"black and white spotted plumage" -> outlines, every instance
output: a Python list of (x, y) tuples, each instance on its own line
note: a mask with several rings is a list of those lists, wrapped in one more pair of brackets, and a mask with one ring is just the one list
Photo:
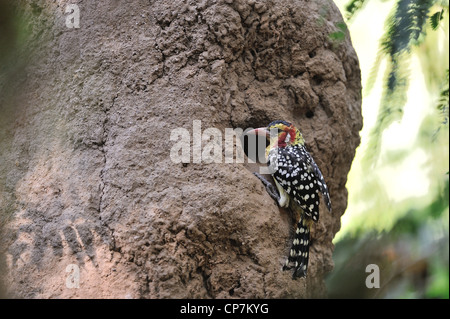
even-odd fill
[(331, 212), (331, 203), (327, 187), (320, 170), (309, 153), (303, 145), (292, 145), (290, 146), (273, 148), (269, 153), (268, 160), (270, 165), (274, 170), (273, 176), (276, 181), (296, 204), (302, 208), (303, 212), (297, 225), (292, 245), (284, 269), (294, 268), (293, 278), (306, 276), (309, 258), (310, 234), (310, 225), (309, 220), (316, 222), (319, 220), (319, 207), (320, 201), (319, 192), (323, 195), (327, 207)]
[(297, 224), (292, 245), (287, 259), (283, 269), (289, 269), (294, 268), (293, 278), (306, 277), (308, 265), (310, 241), (310, 224), (319, 220), (320, 195), (323, 196), (327, 208), (331, 213), (331, 202), (327, 186), (319, 168), (305, 147), (302, 135), (292, 124), (284, 121), (274, 121), (267, 128), (257, 129), (257, 134), (261, 134), (259, 130), (263, 131), (270, 142), (266, 152), (267, 161), (279, 192), (278, 204), (282, 207), (288, 207), (297, 211), (300, 206), (300, 218)]
[(284, 190), (304, 211), (306, 215), (316, 222), (319, 220), (319, 202), (320, 204), (319, 191), (323, 194), (327, 207), (331, 212), (331, 203), (325, 181), (321, 172), (311, 156), (303, 145), (290, 145), (285, 147), (278, 147), (270, 150), (268, 158), (268, 165), (274, 170), (273, 177)]

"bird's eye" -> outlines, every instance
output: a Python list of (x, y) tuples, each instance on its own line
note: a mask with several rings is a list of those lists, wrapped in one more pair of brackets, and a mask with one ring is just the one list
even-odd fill
[(289, 143), (290, 141), (290, 134), (288, 133), (286, 134), (285, 143)]

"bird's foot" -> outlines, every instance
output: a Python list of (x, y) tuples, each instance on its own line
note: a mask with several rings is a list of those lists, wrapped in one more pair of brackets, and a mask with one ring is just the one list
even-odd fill
[(256, 172), (253, 173), (253, 174), (260, 179), (263, 184), (264, 184), (269, 195), (279, 204), (280, 196), (275, 186), (271, 183), (264, 177), (260, 174)]

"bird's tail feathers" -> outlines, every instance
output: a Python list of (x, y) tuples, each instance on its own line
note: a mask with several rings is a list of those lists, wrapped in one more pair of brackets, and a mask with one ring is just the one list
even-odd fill
[(293, 279), (295, 279), (298, 277), (306, 277), (308, 266), (309, 255), (310, 237), (310, 224), (303, 213), (297, 225), (297, 227), (294, 236), (293, 242), (290, 250), (289, 255), (283, 268), (285, 270), (294, 268)]

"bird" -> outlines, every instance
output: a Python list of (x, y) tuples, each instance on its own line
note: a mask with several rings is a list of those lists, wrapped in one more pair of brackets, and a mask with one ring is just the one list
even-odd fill
[(306, 277), (308, 268), (311, 225), (319, 220), (319, 192), (321, 193), (329, 212), (331, 213), (331, 204), (330, 195), (322, 173), (305, 146), (305, 141), (301, 133), (292, 123), (282, 120), (272, 121), (267, 127), (258, 128), (248, 131), (247, 135), (264, 136), (269, 142), (265, 152), (266, 163), (273, 178), (276, 187), (260, 174), (256, 172), (253, 174), (261, 180), (270, 196), (277, 202), (280, 207), (289, 209), (293, 212), (299, 212), (300, 217), (297, 222), (296, 229), (289, 254), (282, 269), (287, 270), (293, 269), (292, 279)]

